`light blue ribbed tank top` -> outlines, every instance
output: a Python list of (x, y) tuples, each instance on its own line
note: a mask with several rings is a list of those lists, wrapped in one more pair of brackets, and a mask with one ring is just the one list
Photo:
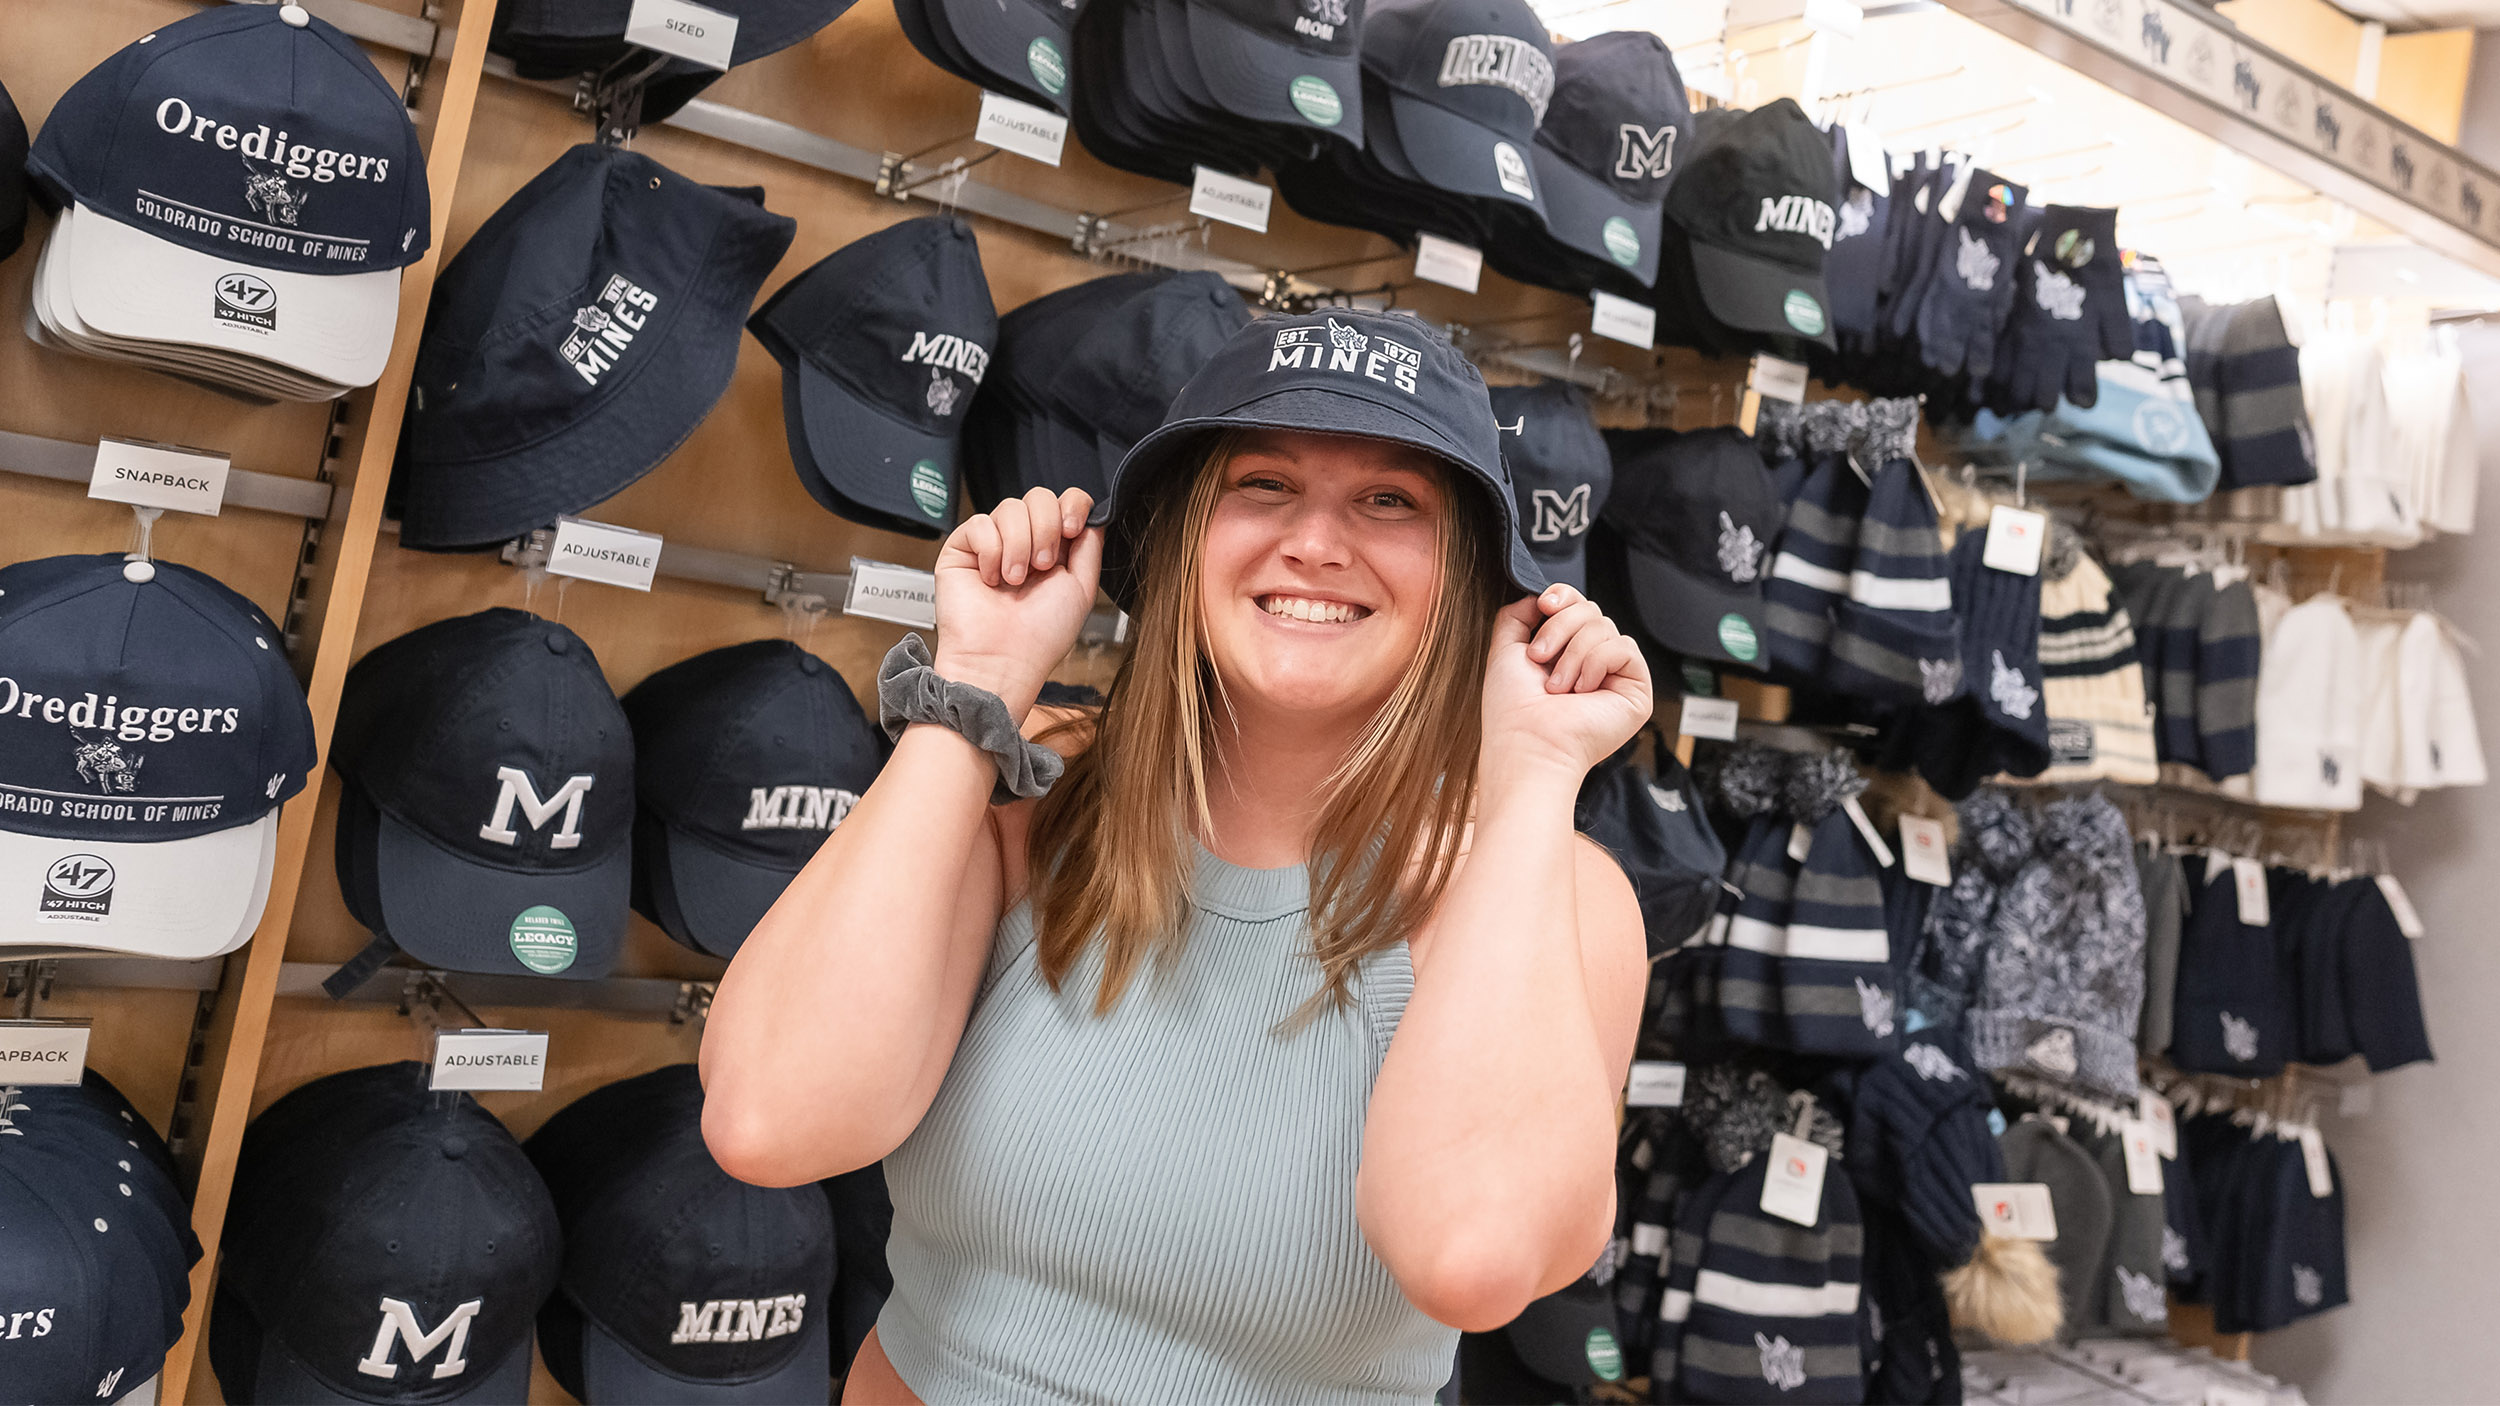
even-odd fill
[(1458, 1334), (1412, 1307), (1359, 1234), (1353, 1196), (1372, 1082), (1413, 987), (1405, 944), (1372, 955), (1356, 973), (1353, 1001), (1284, 1036), (1276, 1029), (1322, 981), (1309, 949), (1307, 870), (1238, 868), (1199, 850), (1185, 945), (1169, 965), (1149, 961), (1107, 1017), (1092, 1015), (1102, 964), (1092, 949), (1053, 995), (1040, 976), (1029, 906), (1003, 918), (967, 1029), (930, 1111), (884, 1165), (895, 1213), (888, 1255), (895, 1287), (877, 1323), (881, 1345), (904, 1382), (932, 1406), (964, 1402), (1416, 1403), (1430, 1399), (1451, 1373)]

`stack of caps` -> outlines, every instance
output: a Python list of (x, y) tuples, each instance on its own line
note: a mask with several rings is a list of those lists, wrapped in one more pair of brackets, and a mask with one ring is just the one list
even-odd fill
[(1621, 618), (1635, 622), (1648, 638), (1677, 655), (1713, 666), (1762, 667), (1765, 614), (1763, 583), (1771, 565), (1769, 545), (1779, 533), (1783, 510), (1772, 479), (1752, 441), (1730, 426), (1679, 434), (1670, 430), (1615, 432), (1608, 436), (1616, 461), (1615, 492), (1604, 513), (1604, 545), (1597, 555), (1595, 595)]
[(1613, 478), (1612, 464), (1585, 393), (1568, 382), (1546, 381), (1532, 385), (1489, 388), (1505, 464), (1510, 470), (1522, 540), (1548, 580), (1587, 590), (1587, 536), (1595, 520), (1608, 504)]
[[(517, 0), (496, 10), (488, 43), (490, 50), (511, 60), (518, 76), (531, 80), (565, 79), (588, 73), (613, 76), (620, 70), (642, 70), (639, 121), (656, 122), (675, 112), (720, 77), (722, 72), (692, 61), (643, 50), (627, 42), (626, 31), (635, 6), (628, 0)], [(729, 62), (733, 66), (753, 61), (804, 40), (846, 12), (853, 0), (712, 0), (707, 9), (723, 13), (734, 28)]]
[(188, 960), (218, 956), (242, 945), (259, 924), (274, 865), (279, 808), (302, 787), (317, 757), (313, 721), (273, 624), (250, 602), (198, 571), (173, 564), (106, 556), (57, 556), (0, 568), (0, 758), (0, 887), (14, 905), (0, 945), (19, 957), (33, 950), (99, 951)]
[(27, 132), (23, 120), (5, 89), (0, 87), (0, 261), (14, 254), (22, 242), (27, 211), (25, 176), (25, 163), (28, 152)]
[(1761, 350), (1799, 359), (1808, 347), (1834, 346), (1823, 262), (1838, 229), (1831, 142), (1792, 100), (1782, 99), (1726, 120), (1708, 124), (1696, 133), (1698, 149), (1665, 192), (1663, 248), (1653, 301), (1659, 312), (1657, 339), (1718, 355), (1741, 355)]
[(1024, 304), (999, 322), (997, 375), (974, 405), (966, 431), (965, 477), (975, 505), (984, 509), (1038, 487), (1056, 492), (1078, 487), (1101, 502), (1114, 471), (1131, 446), (1159, 426), (1174, 396), (1227, 339), (1250, 322), (1250, 313), (1236, 292), (1216, 273), (1196, 272), (1167, 276), (1121, 275), (1071, 286)]
[(2467, 677), (2453, 631), (2441, 617), (2426, 611), (2399, 618), (2372, 617), (2360, 626), (2360, 665), (2366, 694), (2362, 776), (2373, 787), (2409, 805), (2423, 790), (2484, 784), (2488, 774)]
[(0, 1303), (10, 1311), (0, 1338), (0, 1381), (11, 1400), (114, 1402), (149, 1384), (181, 1330), (190, 1297), (189, 1270), (202, 1256), (166, 1145), (112, 1085), (90, 1070), (80, 1086), (10, 1087), (0, 1102), (0, 1222), (10, 1232), (0, 1247)]
[(1662, 213), (1680, 142), (1689, 148), (1693, 121), (1684, 83), (1664, 42), (1649, 32), (1624, 31), (1596, 35), (1553, 52), (1554, 94), (1530, 151), (1535, 183), (1544, 203), (1544, 219), (1514, 200), (1491, 203), (1492, 237), (1485, 247), (1487, 262), (1513, 280), (1575, 292), (1604, 287), (1629, 296), (1654, 284), (1658, 269)]
[(1402, 241), (1427, 231), (1481, 248), (1491, 243), (1497, 208), (1508, 206), (1538, 229), (1547, 227), (1547, 212), (1530, 154), (1556, 89), (1555, 61), (1545, 25), (1524, 0), (1378, 0), (1366, 25), (1361, 46), (1363, 137), (1360, 145), (1329, 144), (1305, 162), (1277, 166), (1278, 190), (1295, 210), (1311, 219), (1375, 231)]
[(1332, 136), (1359, 148), (1366, 134), (1358, 53), (1367, 0), (1097, 0), (1078, 11), (1072, 37), (1075, 61), (1088, 80), (1070, 91), (1068, 109), (1078, 136), (1090, 154), (1119, 169), (1189, 185), (1197, 164), (1243, 176), (1308, 157)]
[(29, 305), (28, 334), (43, 345), (142, 365), (258, 400), (331, 400), (379, 378), (394, 339), (401, 268), (427, 253), (431, 218), (422, 150), (402, 99), (348, 36), (290, 4), (206, 9), (140, 38), (72, 85), (46, 120), (27, 167), (60, 213), (42, 254)]
[(906, 37), (931, 63), (981, 88), (1062, 113), (1069, 111), (1071, 32), (1079, 7), (1054, 0), (896, 0), (895, 9)]

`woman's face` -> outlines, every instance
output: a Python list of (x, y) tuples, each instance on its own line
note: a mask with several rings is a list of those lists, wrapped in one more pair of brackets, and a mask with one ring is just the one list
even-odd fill
[(1291, 431), (1257, 431), (1248, 436), (1226, 467), (1204, 540), (1200, 605), (1207, 651), (1235, 705), (1365, 718), (1384, 704), (1421, 648), (1439, 581), (1440, 523), (1449, 506), (1439, 462), (1420, 451), (1374, 440)]

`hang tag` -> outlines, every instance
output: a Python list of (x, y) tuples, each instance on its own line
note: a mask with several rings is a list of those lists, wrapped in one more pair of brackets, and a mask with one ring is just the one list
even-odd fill
[(1893, 852), (1861, 806), (1855, 795), (1844, 799), (1842, 808), (1854, 824), (1881, 867), (1890, 868), (1895, 861)]
[(1950, 887), (1952, 880), (1943, 824), (1933, 819), (1905, 813), (1898, 817), (1898, 828), (1902, 844), (1902, 865), (1905, 876), (1913, 880), (1941, 887)]
[(1682, 701), (1678, 725), (1679, 735), (1716, 740), (1733, 740), (1736, 736), (1740, 709), (1735, 699), (1686, 696)]
[(1786, 852), (1789, 859), (1802, 864), (1810, 851), (1813, 831), (1810, 826), (1801, 823), (1793, 825)]
[(2043, 513), (1998, 503), (1992, 507), (1983, 556), (1983, 565), (2017, 575), (2036, 576), (2039, 572), (2047, 531), (2047, 519)]
[(2239, 922), (2245, 926), (2267, 926), (2271, 921), (2269, 897), (2264, 866), (2254, 858), (2234, 857), (2230, 862), (2238, 908)]
[(1974, 1204), (1988, 1233), (2002, 1238), (2054, 1241), (2057, 1235), (2053, 1206), (2047, 1186), (2037, 1183), (2014, 1184), (1974, 1184), (1972, 1188)]
[(686, 0), (633, 0), (623, 38), (629, 43), (684, 59), (718, 71), (725, 71), (731, 66), (739, 17)]
[(1760, 1205), (1761, 1211), (1809, 1228), (1818, 1223), (1821, 1195), (1829, 1154), (1821, 1145), (1786, 1133), (1774, 1134)]
[(988, 91), (982, 93), (974, 140), (1055, 167), (1060, 166), (1069, 119), (1059, 113)]
[(1418, 233), (1414, 273), (1416, 278), (1470, 293), (1478, 292), (1483, 262), (1483, 252), (1479, 249), (1426, 233)]
[(1592, 296), (1592, 320), (1590, 329), (1593, 333), (1646, 350), (1653, 347), (1655, 338), (1656, 308), (1602, 291), (1593, 291)]
[(2425, 933), (2424, 924), (2398, 879), (2391, 874), (2379, 874), (2375, 880), (2401, 933), (2409, 939), (2420, 939)]
[(1260, 233), (1267, 231), (1274, 192), (1272, 188), (1259, 182), (1236, 177), (1198, 165), (1194, 170), (1192, 191), (1188, 208), (1190, 213)]
[(547, 1032), (491, 1029), (437, 1030), (431, 1062), (430, 1088), (439, 1091), (539, 1091), (543, 1087), (549, 1038)]
[(2122, 1145), (2129, 1193), (2140, 1195), (2160, 1195), (2164, 1189), (2159, 1155), (2151, 1125), (2140, 1119), (2127, 1119), (2121, 1126)]
[(135, 441), (107, 438), (99, 442), (88, 492), (90, 498), (212, 516), (220, 512), (231, 461), (227, 457), (202, 451)]
[(2334, 1189), (2331, 1169), (2320, 1130), (2312, 1124), (2299, 1129), (2298, 1140), (2303, 1158), (2309, 1189), (2313, 1197), (2322, 1199), (2332, 1195)]
[(82, 1081), (91, 1028), (86, 1020), (12, 1019), (0, 1021), (0, 1085), (76, 1085)]
[(1889, 195), (1890, 178), (1881, 136), (1872, 126), (1861, 123), (1847, 127), (1847, 143), (1852, 181), (1879, 196)]
[(2337, 1111), (2338, 1117), (2355, 1118), (2365, 1116), (2370, 1110), (2373, 1100), (2372, 1086), (2366, 1078), (2343, 1084), (2339, 1090)]
[(1803, 403), (1808, 377), (1808, 368), (1801, 363), (1757, 352), (1749, 363), (1746, 385), (1766, 399), (1798, 404)]
[(2156, 1153), (2163, 1159), (2174, 1160), (2178, 1157), (2177, 1130), (2175, 1112), (2166, 1098), (2148, 1088), (2139, 1092), (2137, 1118), (2150, 1129)]
[(559, 516), (545, 568), (551, 574), (606, 583), (646, 592), (652, 588), (661, 556), (663, 540), (660, 535), (569, 516)]
[(934, 573), (903, 566), (853, 557), (850, 562), (849, 583), (843, 606), (843, 613), (920, 628), (935, 629), (937, 617)]
[(1650, 1107), (1673, 1108), (1682, 1105), (1687, 1072), (1685, 1064), (1669, 1061), (1634, 1061), (1631, 1065), (1625, 1100), (1626, 1106), (1640, 1108)]

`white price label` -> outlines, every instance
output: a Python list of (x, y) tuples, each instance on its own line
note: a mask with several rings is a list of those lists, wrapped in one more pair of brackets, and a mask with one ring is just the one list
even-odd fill
[(439, 1030), (435, 1037), (429, 1088), (440, 1091), (539, 1091), (543, 1087), (549, 1040), (547, 1032), (488, 1029)]
[(2342, 1085), (2339, 1090), (2337, 1106), (2337, 1116), (2347, 1118), (2358, 1118), (2366, 1115), (2372, 1106), (2373, 1098), (2372, 1088), (2366, 1078)]
[(2423, 922), (2398, 879), (2390, 874), (2379, 874), (2375, 881), (2401, 933), (2410, 940), (2424, 937), (2425, 929)]
[(1894, 864), (1894, 854), (1860, 804), (1855, 795), (1843, 799), (1843, 809), (1857, 829), (1862, 839), (1881, 867), (1888, 868)]
[(731, 66), (739, 20), (737, 16), (686, 0), (633, 0), (623, 38), (629, 43), (671, 55), (722, 72)]
[(1773, 1138), (1760, 1206), (1761, 1211), (1810, 1228), (1818, 1222), (1822, 1189), (1829, 1156), (1827, 1149), (1811, 1141), (1780, 1132)]
[(1592, 332), (1645, 350), (1653, 347), (1655, 338), (1656, 308), (1602, 291), (1594, 291), (1592, 295)]
[(2160, 1165), (2161, 1157), (2156, 1147), (2152, 1127), (2141, 1119), (2127, 1119), (2121, 1127), (2122, 1149), (2129, 1193), (2137, 1195), (2160, 1195), (2164, 1189)]
[(41, 1020), (0, 1020), (0, 1085), (74, 1085), (81, 1082), (91, 1028), (84, 1022)]
[(934, 629), (937, 623), (935, 578), (932, 572), (854, 557), (850, 561), (849, 586), (843, 605), (843, 613), (920, 628)]
[(2257, 859), (2236, 856), (2230, 863), (2236, 897), (2239, 921), (2244, 926), (2265, 926), (2271, 923), (2270, 905), (2265, 868)]
[(1756, 354), (1749, 365), (1747, 384), (1764, 398), (1795, 404), (1803, 403), (1808, 377), (1808, 368), (1802, 363), (1764, 354)]
[(1625, 1100), (1627, 1107), (1678, 1107), (1682, 1104), (1686, 1079), (1686, 1065), (1669, 1061), (1636, 1061), (1631, 1065)]
[(1272, 187), (1201, 166), (1194, 169), (1193, 185), (1188, 209), (1190, 213), (1261, 233), (1267, 232), (1273, 193)]
[(1811, 850), (1814, 828), (1804, 823), (1793, 824), (1786, 852), (1788, 859), (1803, 864)]
[(1738, 704), (1732, 699), (1687, 695), (1683, 699), (1679, 715), (1679, 735), (1716, 740), (1734, 740), (1740, 714)]
[(1423, 232), (1418, 236), (1414, 274), (1416, 278), (1470, 293), (1478, 292), (1483, 264), (1483, 252), (1479, 249)]
[(2057, 1233), (2053, 1207), (2047, 1186), (2037, 1183), (2015, 1184), (1973, 1184), (1973, 1200), (1987, 1233), (2003, 1238), (2054, 1241)]
[(88, 491), (91, 498), (211, 516), (219, 515), (231, 461), (224, 456), (170, 446), (109, 438), (100, 441)]
[(1999, 503), (1992, 508), (1982, 560), (1984, 566), (2020, 575), (2038, 575), (2047, 533), (2047, 520), (2044, 514)]
[(606, 583), (642, 591), (650, 591), (659, 565), (663, 540), (659, 535), (568, 516), (559, 516), (545, 569), (551, 574)]
[(2175, 1159), (2178, 1155), (2176, 1115), (2168, 1100), (2150, 1088), (2140, 1091), (2137, 1117), (2149, 1127), (2157, 1154), (2165, 1159)]
[(2298, 1141), (2302, 1152), (2309, 1190), (2315, 1198), (2325, 1198), (2332, 1195), (2334, 1189), (2331, 1169), (2320, 1130), (2313, 1125), (2302, 1127), (2298, 1133)]
[(1064, 115), (989, 91), (983, 91), (974, 136), (979, 142), (1055, 167), (1060, 165), (1069, 119)]
[(1881, 135), (1869, 124), (1857, 123), (1847, 126), (1847, 146), (1853, 182), (1880, 196), (1889, 195), (1890, 178)]
[(1952, 879), (1943, 823), (1934, 819), (1904, 813), (1898, 817), (1898, 828), (1902, 844), (1902, 865), (1905, 876), (1916, 881), (1942, 887), (1950, 886)]

